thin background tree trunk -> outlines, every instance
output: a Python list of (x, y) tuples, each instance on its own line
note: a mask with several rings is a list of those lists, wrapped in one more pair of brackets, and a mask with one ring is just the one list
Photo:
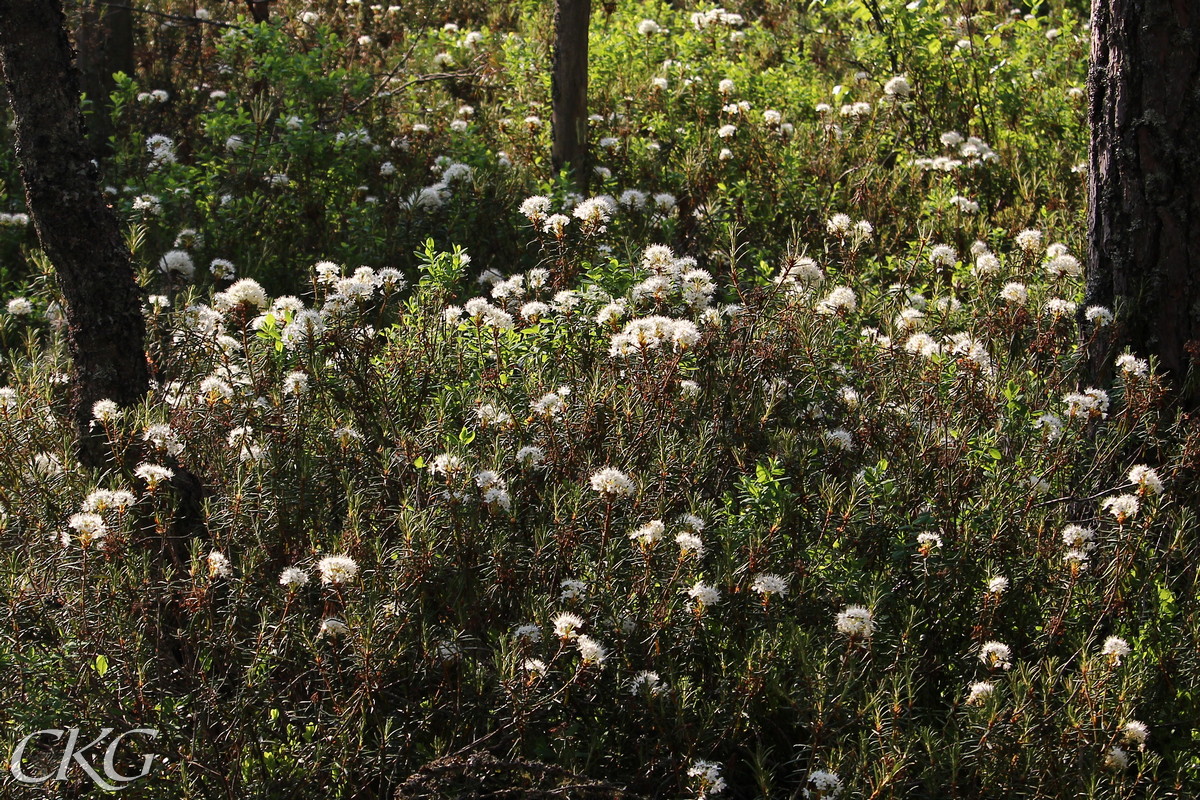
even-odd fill
[(40, 241), (53, 266), (67, 306), (68, 343), (73, 362), (74, 405), (82, 461), (95, 465), (102, 464), (104, 449), (89, 430), (92, 404), (101, 399), (110, 399), (125, 407), (139, 402), (147, 392), (149, 375), (144, 349), (145, 326), (141, 308), (141, 295), (117, 219), (100, 194), (96, 169), (87, 150), (81, 112), (79, 86), (59, 0), (0, 0), (0, 63), (15, 122), (17, 157), (26, 191), (26, 202)]
[[(1090, 194), (1086, 305), (1099, 304), (1115, 309), (1119, 325), (1115, 337), (1097, 336), (1088, 356), (1093, 378), (1104, 379), (1111, 373), (1114, 353), (1127, 344), (1139, 355), (1156, 354), (1163, 368), (1180, 382), (1197, 359), (1200, 336), (1200, 114), (1200, 8), (1194, 0), (1092, 0), (1092, 58), (1089, 74), (1091, 144), (1088, 179)], [(1191, 406), (1200, 401), (1200, 388), (1194, 378), (1185, 389), (1185, 398)]]
[(552, 163), (556, 171), (569, 165), (577, 183), (586, 189), (587, 133), (588, 36), (591, 8), (590, 0), (557, 0), (555, 15), (555, 37), (552, 80)]
[(134, 39), (133, 14), (131, 9), (105, 5), (97, 0), (85, 0), (80, 7), (80, 20), (75, 37), (78, 52), (77, 59), (82, 88), (92, 104), (93, 111), (88, 123), (89, 144), (96, 155), (108, 154), (107, 140), (113, 133), (109, 99), (116, 86), (113, 76), (118, 71), (132, 76), (134, 70)]

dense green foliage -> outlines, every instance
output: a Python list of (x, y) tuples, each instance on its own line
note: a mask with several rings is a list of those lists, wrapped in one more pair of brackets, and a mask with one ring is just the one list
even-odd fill
[[(1086, 31), (1070, 8), (1036, 16), (956, 3), (829, 0), (802, 8), (783, 2), (730, 3), (726, 15), (644, 1), (597, 8), (592, 33), (593, 182), (577, 188), (549, 171), (548, 3), (436, 6), (438, 25), (407, 7), (278, 3), (268, 26), (156, 20), (139, 40), (139, 74), (122, 78), (111, 107), (117, 133), (100, 167), (145, 285), (155, 387), (140, 408), (95, 410), (113, 452), (109, 469), (87, 470), (74, 460), (58, 295), (21, 210), (19, 181), (7, 146), (0, 160), (0, 275), (9, 303), (0, 341), (0, 544), (0, 720), (5, 739), (64, 725), (158, 728), (159, 768), (123, 791), (130, 797), (382, 798), (431, 759), (474, 750), (548, 763), (649, 796), (940, 798), (1192, 797), (1200, 792), (1196, 514), (1200, 435), (1150, 364), (1126, 353), (1113, 386), (1079, 384), (1078, 326), (1081, 277)], [(190, 529), (186, 472), (204, 486), (198, 529)]]

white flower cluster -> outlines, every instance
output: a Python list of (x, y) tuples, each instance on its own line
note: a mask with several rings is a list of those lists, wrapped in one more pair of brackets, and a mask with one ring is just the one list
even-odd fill
[(866, 220), (853, 221), (849, 215), (843, 213), (833, 214), (826, 224), (828, 233), (856, 246), (870, 239), (874, 233), (874, 226)]
[(1092, 419), (1097, 418), (1106, 418), (1109, 405), (1109, 398), (1106, 392), (1097, 388), (1088, 388), (1080, 392), (1067, 393), (1063, 397), (1063, 401), (1066, 405), (1066, 416), (1071, 419), (1080, 418)]
[(912, 160), (911, 164), (924, 171), (952, 172), (964, 166), (973, 167), (998, 160), (998, 154), (979, 137), (964, 137), (956, 131), (948, 131), (941, 135), (940, 140), (947, 149), (954, 151), (957, 157), (942, 155), (931, 158), (919, 158)]
[(609, 355), (615, 357), (624, 357), (659, 349), (668, 345), (678, 352), (685, 351), (695, 346), (701, 336), (696, 324), (688, 320), (674, 319), (661, 316), (653, 316), (632, 320), (624, 326), (621, 332), (613, 335), (610, 344)]
[(868, 639), (873, 635), (875, 628), (874, 618), (871, 611), (864, 606), (852, 605), (846, 607), (843, 611), (839, 612), (835, 620), (835, 627), (838, 632), (852, 639)]
[(695, 12), (691, 15), (690, 22), (696, 30), (704, 30), (716, 26), (723, 26), (732, 28), (741, 27), (745, 21), (741, 14), (728, 12), (723, 8), (718, 7), (707, 11)]
[(155, 169), (162, 166), (176, 163), (175, 142), (169, 137), (162, 134), (155, 134), (147, 137), (145, 144), (150, 156), (149, 167)]
[(696, 780), (696, 787), (698, 800), (723, 792), (726, 787), (726, 782), (720, 774), (722, 767), (719, 763), (697, 760), (688, 770), (688, 776)]
[(612, 467), (607, 467), (593, 474), (590, 479), (590, 485), (593, 490), (610, 500), (615, 498), (632, 496), (636, 490), (634, 482), (624, 473)]

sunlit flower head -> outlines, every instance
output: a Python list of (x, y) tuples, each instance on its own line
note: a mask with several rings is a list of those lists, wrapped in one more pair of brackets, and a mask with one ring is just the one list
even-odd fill
[(601, 665), (608, 655), (608, 651), (598, 642), (586, 634), (581, 634), (575, 637), (575, 643), (579, 650), (581, 658), (585, 664), (594, 665)]
[(991, 681), (978, 681), (970, 685), (966, 704), (974, 706), (983, 705), (994, 694), (995, 686)]
[(288, 567), (282, 571), (279, 580), (279, 584), (293, 591), (305, 585), (309, 582), (309, 576), (305, 571), (295, 567)]
[(1104, 642), (1101, 649), (1101, 655), (1106, 657), (1110, 663), (1119, 665), (1122, 659), (1132, 653), (1132, 649), (1126, 640), (1120, 637), (1114, 636), (1109, 636)]
[(1164, 485), (1162, 480), (1155, 469), (1146, 465), (1137, 465), (1132, 467), (1127, 477), (1130, 482), (1138, 486), (1138, 494), (1144, 497), (1162, 494), (1164, 490)]
[(988, 667), (992, 669), (1002, 669), (1006, 670), (1011, 668), (1011, 649), (1005, 644), (995, 641), (990, 641), (983, 644), (980, 654), (980, 660)]
[(761, 595), (765, 599), (769, 598), (775, 595), (782, 596), (786, 595), (788, 589), (787, 580), (783, 577), (779, 575), (771, 573), (760, 573), (755, 578), (751, 585), (751, 590)]
[(697, 611), (703, 611), (705, 608), (719, 604), (721, 600), (721, 592), (714, 586), (698, 581), (687, 591), (688, 596), (696, 603)]
[(317, 567), (323, 584), (336, 586), (345, 584), (354, 580), (360, 568), (355, 560), (347, 556), (327, 556), (319, 561)]
[(556, 635), (563, 639), (568, 639), (575, 638), (579, 630), (583, 628), (585, 623), (582, 618), (575, 614), (568, 612), (561, 612), (551, 619), (551, 621)]
[(592, 489), (606, 498), (611, 500), (616, 498), (633, 496), (635, 490), (635, 486), (632, 480), (622, 472), (612, 467), (607, 467), (591, 475), (590, 484)]
[(874, 619), (870, 610), (864, 606), (852, 605), (837, 614), (835, 621), (835, 627), (838, 632), (849, 637), (866, 639), (871, 637), (875, 629)]
[(1101, 508), (1111, 514), (1119, 524), (1124, 524), (1136, 516), (1140, 508), (1140, 504), (1137, 496), (1130, 493), (1107, 498), (1101, 502)]
[(840, 778), (836, 773), (825, 770), (819, 770), (813, 772), (808, 776), (804, 793), (806, 800), (836, 800), (842, 792), (843, 784)]

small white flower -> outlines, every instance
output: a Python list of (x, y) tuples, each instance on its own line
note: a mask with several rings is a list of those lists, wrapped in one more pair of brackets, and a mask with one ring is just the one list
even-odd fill
[(1127, 479), (1138, 486), (1139, 494), (1145, 496), (1162, 494), (1164, 490), (1164, 484), (1154, 468), (1144, 465), (1137, 465), (1130, 469)]
[(1124, 494), (1104, 499), (1101, 505), (1102, 509), (1108, 512), (1117, 520), (1118, 524), (1123, 524), (1136, 516), (1140, 506), (1137, 496), (1130, 494)]
[(803, 796), (808, 800), (836, 800), (842, 792), (843, 786), (841, 779), (836, 773), (824, 770), (819, 770), (809, 774)]
[(697, 534), (685, 531), (676, 535), (675, 540), (680, 549), (680, 558), (693, 557), (698, 559), (703, 557), (705, 550), (703, 542)]
[(844, 213), (840, 213), (832, 216), (826, 223), (826, 228), (829, 233), (836, 236), (843, 236), (849, 233), (852, 225), (852, 220), (850, 216)]
[(1006, 645), (996, 641), (990, 641), (983, 644), (980, 654), (980, 660), (987, 666), (992, 669), (1000, 668), (1006, 670), (1011, 668), (1011, 649)]
[(1043, 240), (1041, 231), (1034, 229), (1026, 229), (1017, 234), (1015, 238), (1015, 243), (1019, 249), (1028, 254), (1033, 254), (1041, 249)]
[(1028, 291), (1025, 285), (1019, 282), (1008, 282), (1001, 290), (1000, 297), (1004, 300), (1015, 305), (1022, 306), (1026, 304), (1028, 300)]
[(537, 446), (524, 446), (516, 453), (516, 459), (519, 464), (525, 467), (537, 466), (544, 461), (545, 454), (543, 449)]
[(578, 635), (577, 632), (584, 627), (584, 622), (582, 618), (570, 612), (561, 612), (554, 617), (551, 621), (556, 635), (563, 639), (569, 639), (574, 638)]
[(1083, 273), (1083, 267), (1079, 260), (1069, 254), (1063, 253), (1050, 258), (1045, 265), (1045, 270), (1050, 276), (1058, 278), (1063, 277), (1080, 277)]
[(632, 480), (622, 472), (614, 468), (607, 467), (591, 475), (590, 484), (592, 489), (610, 500), (619, 497), (628, 497), (634, 494), (635, 486)]
[(325, 637), (336, 638), (348, 634), (350, 629), (344, 622), (335, 618), (327, 618), (322, 623), (318, 632), (318, 637)]
[(1095, 533), (1093, 529), (1075, 524), (1068, 524), (1063, 529), (1061, 533), (1061, 537), (1065, 546), (1072, 549), (1084, 551), (1092, 549), (1095, 545), (1094, 541)]
[(114, 401), (107, 399), (103, 399), (95, 402), (92, 408), (92, 417), (94, 421), (102, 423), (114, 422), (121, 418), (122, 412)]
[[(68, 526), (74, 530), (82, 548), (86, 549), (94, 542), (104, 538), (109, 531), (103, 519), (99, 514), (91, 513), (78, 513), (71, 516), (68, 521)], [(70, 541), (68, 535), (64, 534), (63, 539), (64, 546)]]
[(1083, 550), (1072, 549), (1067, 551), (1063, 557), (1064, 563), (1073, 576), (1077, 575), (1081, 572), (1086, 571), (1090, 558), (1089, 553)]
[(817, 314), (832, 315), (853, 312), (857, 305), (857, 299), (853, 290), (845, 286), (836, 286), (816, 307)]
[(226, 578), (232, 576), (232, 566), (227, 557), (223, 554), (214, 550), (208, 554), (206, 559), (209, 578)]
[(639, 527), (630, 534), (630, 539), (644, 549), (649, 549), (659, 542), (662, 538), (665, 532), (665, 524), (660, 520), (653, 520)]
[(352, 582), (357, 575), (359, 570), (357, 562), (352, 558), (345, 556), (327, 556), (319, 561), (317, 567), (323, 584), (336, 586)]
[(1122, 729), (1122, 737), (1128, 744), (1137, 745), (1139, 749), (1143, 748), (1148, 739), (1149, 733), (1149, 727), (1144, 723), (1137, 720), (1132, 720), (1125, 723)]
[(918, 534), (917, 539), (918, 548), (922, 555), (928, 555), (935, 549), (942, 547), (943, 542), (941, 536), (936, 533), (927, 531)]
[(147, 483), (148, 487), (151, 492), (155, 491), (161, 483), (171, 480), (174, 476), (173, 470), (158, 465), (147, 463), (143, 463), (134, 469), (134, 475)]
[(855, 445), (852, 434), (844, 428), (840, 428), (827, 431), (822, 436), (829, 447), (834, 450), (840, 450), (844, 452), (851, 452), (855, 449)]
[(722, 793), (726, 787), (725, 779), (720, 774), (722, 767), (719, 763), (697, 760), (688, 770), (688, 776), (697, 780), (698, 799), (702, 800), (714, 794)]
[(1115, 362), (1115, 366), (1120, 370), (1124, 379), (1128, 382), (1131, 378), (1136, 379), (1143, 379), (1149, 376), (1150, 369), (1148, 361), (1144, 359), (1139, 359), (1131, 354), (1127, 353), (1118, 356)]
[(542, 659), (527, 659), (522, 662), (521, 669), (532, 679), (540, 678), (545, 676), (548, 670), (548, 666)]
[(1112, 323), (1115, 318), (1111, 310), (1099, 305), (1094, 305), (1087, 308), (1085, 312), (1085, 318), (1090, 322), (1097, 327), (1103, 327)]
[(968, 697), (966, 701), (967, 705), (977, 706), (982, 705), (994, 694), (995, 689), (995, 685), (988, 681), (979, 681), (971, 684), (969, 690)]
[(696, 603), (698, 611), (702, 611), (706, 608), (720, 603), (721, 599), (720, 591), (711, 585), (698, 581), (687, 592), (688, 596), (693, 599)]
[(561, 590), (559, 601), (578, 600), (582, 600), (586, 595), (586, 583), (582, 581), (574, 579), (563, 579), (560, 584)]
[(1103, 643), (1101, 651), (1101, 655), (1107, 657), (1110, 662), (1116, 664), (1120, 664), (1121, 659), (1131, 654), (1132, 649), (1125, 639), (1115, 636), (1109, 636)]
[(284, 394), (292, 396), (300, 396), (306, 393), (309, 383), (309, 377), (306, 373), (298, 371), (292, 371), (283, 379), (282, 388)]
[(7, 313), (13, 316), (27, 316), (33, 312), (33, 305), (29, 300), (23, 297), (17, 297), (8, 301), (7, 306)]
[(305, 585), (309, 582), (309, 575), (304, 571), (295, 567), (288, 567), (282, 571), (279, 579), (279, 583), (284, 586), (293, 591)]
[(785, 578), (776, 574), (770, 573), (760, 573), (755, 578), (751, 585), (751, 590), (763, 596), (764, 601), (774, 595), (785, 596), (788, 590), (787, 582)]
[(171, 250), (164, 254), (158, 263), (158, 269), (169, 276), (177, 276), (188, 281), (194, 276), (195, 267), (190, 255), (185, 250)]
[(889, 96), (902, 97), (908, 97), (912, 90), (906, 76), (902, 75), (891, 78), (885, 85), (884, 93)]
[(465, 465), (460, 457), (447, 453), (443, 453), (434, 458), (430, 469), (432, 474), (437, 475), (443, 475), (449, 478), (461, 472), (465, 469)]
[(1109, 397), (1105, 391), (1095, 388), (1087, 388), (1083, 392), (1064, 394), (1063, 399), (1067, 407), (1066, 412), (1068, 418), (1106, 418), (1109, 405)]
[(585, 664), (601, 665), (608, 655), (607, 650), (597, 641), (586, 635), (581, 634), (574, 638), (582, 659)]
[(539, 643), (542, 639), (542, 631), (540, 626), (531, 623), (527, 623), (518, 626), (515, 630), (513, 636), (519, 640), (530, 643)]
[(847, 607), (836, 616), (835, 625), (837, 632), (852, 638), (870, 638), (874, 632), (875, 626), (873, 616), (870, 610), (862, 606), (853, 605)]

